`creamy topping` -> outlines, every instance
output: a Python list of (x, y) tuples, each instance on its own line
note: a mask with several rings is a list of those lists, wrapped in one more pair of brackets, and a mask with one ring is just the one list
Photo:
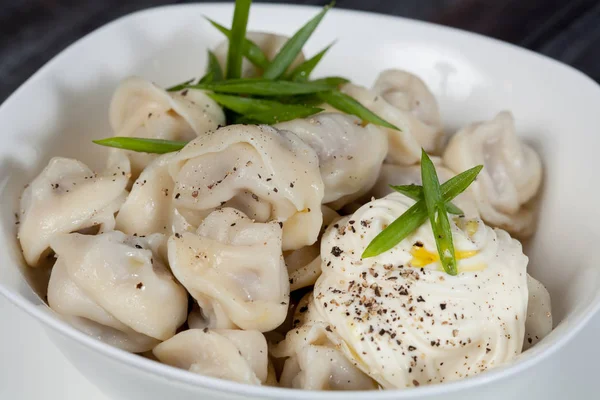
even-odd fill
[(361, 259), (360, 255), (374, 237), (415, 202), (397, 192), (364, 205), (352, 215), (337, 222), (323, 235), (321, 251), (323, 274), (314, 286), (315, 306), (341, 340), (340, 345), (346, 356), (385, 388), (398, 388), (454, 380), (476, 374), (513, 358), (521, 352), (528, 299), (526, 266), (528, 262), (519, 243), (503, 231), (487, 227), (478, 219), (450, 218), (459, 271), (457, 276), (449, 276), (441, 268), (431, 227), (429, 221), (389, 251), (372, 258)]

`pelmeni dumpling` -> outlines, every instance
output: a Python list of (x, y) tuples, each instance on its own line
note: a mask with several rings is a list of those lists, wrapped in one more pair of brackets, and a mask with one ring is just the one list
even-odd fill
[(146, 167), (132, 186), (131, 190), (124, 203), (119, 210), (116, 219), (116, 229), (130, 235), (149, 235), (153, 233), (161, 233), (170, 234), (174, 232), (181, 232), (194, 229), (175, 207), (173, 203), (174, 193), (174, 182), (168, 171), (169, 162), (173, 157), (175, 153), (168, 153), (157, 158)]
[(395, 69), (389, 69), (380, 73), (373, 87), (373, 91), (382, 96), (388, 103), (401, 110), (410, 112), (416, 119), (428, 127), (435, 131), (442, 132), (442, 124), (438, 105), (436, 99), (427, 86), (419, 77), (406, 71)]
[(477, 165), (485, 165), (476, 181), (468, 189), (473, 195), (477, 203), (482, 219), (492, 226), (500, 227), (517, 236), (526, 237), (534, 232), (534, 213), (526, 204), (536, 195), (540, 187), (542, 176), (542, 164), (538, 154), (517, 136), (512, 113), (503, 111), (490, 121), (475, 123), (464, 128), (452, 137), (443, 155), (443, 163), (455, 171), (463, 171)]
[(64, 316), (77, 319), (76, 327), (88, 325), (83, 330), (129, 351), (142, 352), (150, 349), (160, 341), (169, 339), (186, 320), (188, 299), (184, 288), (176, 282), (164, 261), (164, 235), (157, 234), (142, 238), (128, 236), (117, 230), (93, 236), (74, 233), (55, 236), (50, 243), (58, 258), (52, 272), (48, 288), (48, 303), (53, 310)]
[(486, 226), (479, 218), (471, 219), (449, 216), (457, 262), (458, 275), (448, 275), (441, 267), (433, 231), (428, 221), (388, 251), (373, 257), (362, 259), (361, 254), (371, 241), (387, 226), (411, 207), (416, 202), (399, 193), (392, 193), (385, 197), (365, 204), (352, 215), (343, 218), (325, 232), (321, 241), (322, 274), (315, 284), (314, 291), (316, 312), (331, 326), (331, 334), (340, 340), (339, 347), (347, 358), (386, 389), (401, 388), (452, 381), (477, 374), (515, 359), (522, 351), (528, 300), (527, 270), (528, 258), (523, 254), (521, 245), (504, 231)]
[(285, 339), (281, 342), (271, 347), (270, 352), (276, 358), (286, 358), (280, 380), (280, 386), (291, 388), (313, 390), (364, 390), (377, 389), (376, 383), (352, 364), (327, 336), (331, 329), (315, 311), (313, 304), (313, 293), (308, 293), (299, 303), (294, 316), (294, 328), (288, 332)]
[(176, 234), (169, 239), (168, 248), (168, 255), (172, 272), (193, 297), (198, 300), (205, 314), (222, 317), (213, 319), (218, 325), (209, 327), (236, 326), (243, 329), (265, 332), (274, 329), (285, 320), (289, 302), (289, 288), (288, 275), (281, 250), (282, 232), (280, 224), (276, 222), (262, 223), (254, 222), (241, 212), (231, 208), (225, 208), (213, 212), (202, 222), (196, 233)]
[[(370, 192), (369, 197), (381, 198), (395, 191), (389, 185), (422, 185), (421, 170), (420, 165), (406, 166), (391, 164), (383, 164), (380, 174), (376, 183)], [(467, 191), (458, 195), (452, 202), (462, 210), (467, 218), (473, 218), (479, 216), (477, 205), (471, 193)], [(439, 157), (431, 157), (436, 169), (440, 183), (443, 183), (456, 175), (453, 171), (444, 166)], [(366, 203), (369, 199), (364, 199)]]
[(268, 351), (266, 340), (260, 332), (251, 330), (209, 329), (191, 329), (180, 333), (155, 347), (152, 352), (160, 362), (199, 374), (248, 384), (259, 385), (268, 383), (269, 374)]
[(130, 176), (127, 166), (119, 166), (98, 175), (81, 162), (73, 159), (56, 157), (51, 159), (45, 169), (27, 186), (22, 195), (20, 205), (18, 235), (26, 262), (31, 266), (36, 266), (49, 248), (52, 238), (63, 233), (68, 233), (95, 227), (105, 230), (112, 230), (115, 224), (114, 215), (122, 204), (127, 193), (125, 189)]
[(231, 125), (200, 136), (176, 154), (170, 162), (169, 171), (175, 182), (174, 193), (174, 204), (181, 212), (192, 211), (195, 216), (204, 216), (219, 207), (234, 207), (258, 222), (279, 221), (283, 226), (283, 250), (293, 250), (315, 243), (322, 223), (321, 204), (324, 193), (317, 154), (295, 134), (264, 125)]
[(215, 302), (211, 299), (207, 297), (198, 297), (189, 314), (187, 322), (190, 329), (218, 328), (219, 329), (235, 329), (238, 327), (229, 318), (226, 311), (219, 302)]
[[(285, 252), (284, 255), (285, 262), (288, 270), (290, 286), (291, 291), (303, 288), (314, 284), (321, 273), (320, 240), (313, 244), (297, 250)], [(326, 230), (328, 226), (341, 217), (337, 212), (326, 206), (322, 206), (323, 220), (323, 225), (321, 229), (321, 234)]]
[(434, 154), (439, 151), (443, 137), (443, 133), (439, 126), (431, 126), (420, 120), (411, 109), (402, 109), (389, 103), (381, 94), (367, 88), (349, 83), (340, 88), (342, 92), (352, 97), (377, 115), (400, 129), (382, 128), (388, 133), (389, 145), (388, 162), (403, 165), (412, 165), (420, 161), (421, 149)]
[(523, 350), (527, 350), (545, 337), (552, 331), (553, 323), (551, 308), (551, 298), (545, 286), (528, 274), (527, 280), (529, 295), (527, 313), (527, 318), (525, 324), (525, 339), (523, 345)]
[[(169, 92), (144, 79), (137, 77), (132, 77), (123, 81), (116, 90), (111, 101), (109, 112), (109, 118), (111, 127), (115, 136), (135, 137), (187, 141), (225, 124), (225, 117), (222, 109), (210, 98), (203, 92), (199, 90), (186, 90), (178, 92)], [(131, 161), (131, 167), (134, 178), (153, 160), (157, 157), (155, 154), (139, 153), (127, 151), (127, 155)], [(113, 150), (112, 156), (117, 152), (123, 152), (123, 150)]]
[(380, 127), (370, 124), (363, 127), (360, 120), (353, 116), (336, 113), (322, 113), (303, 119), (298, 119), (276, 124), (275, 128), (291, 131), (301, 138), (308, 145), (315, 150), (319, 158), (321, 176), (325, 187), (323, 203), (329, 204), (332, 208), (337, 209), (366, 193), (374, 184), (387, 153), (388, 147), (387, 133)]
[[(289, 38), (288, 36), (259, 32), (246, 32), (246, 38), (252, 41), (261, 49), (268, 60), (271, 61), (277, 54)], [(214, 53), (218, 60), (223, 71), (226, 71), (226, 64), (229, 41), (226, 39), (215, 48)], [(242, 77), (258, 77), (262, 75), (262, 71), (244, 57), (242, 64)], [(304, 56), (301, 51), (288, 69), (289, 72), (291, 70), (304, 61)]]

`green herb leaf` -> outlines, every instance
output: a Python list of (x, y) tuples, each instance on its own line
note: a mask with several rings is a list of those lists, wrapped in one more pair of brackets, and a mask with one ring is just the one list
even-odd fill
[(237, 113), (244, 114), (255, 113), (267, 111), (276, 105), (284, 105), (275, 101), (274, 101), (229, 95), (210, 92), (206, 94), (219, 104), (224, 107), (234, 111)]
[(361, 257), (366, 258), (376, 256), (389, 250), (412, 233), (427, 220), (427, 211), (424, 201), (418, 201), (397, 219), (375, 237), (364, 251)]
[(389, 185), (392, 189), (412, 199), (417, 201), (423, 199), (423, 193), (422, 186), (413, 184), (408, 185)]
[[(224, 78), (222, 69), (216, 56), (210, 49), (207, 53), (208, 58), (207, 59), (207, 74), (212, 76), (211, 82), (221, 81)], [(201, 78), (200, 83), (205, 83)]]
[(323, 109), (315, 107), (310, 107), (298, 105), (289, 105), (284, 108), (271, 110), (264, 112), (246, 115), (241, 118), (238, 123), (252, 123), (273, 124), (310, 116), (322, 111)]
[(283, 96), (305, 94), (324, 92), (332, 89), (332, 85), (325, 82), (302, 82), (280, 81), (274, 81), (261, 78), (246, 78), (242, 79), (236, 79), (192, 85), (186, 85), (185, 88), (194, 89), (210, 90), (219, 93), (241, 94), (265, 96)]
[[(260, 48), (260, 47), (250, 40), (245, 38), (243, 42), (242, 49), (243, 55), (252, 63), (259, 68), (263, 69), (267, 68), (269, 64), (269, 60)], [(231, 30), (230, 30), (214, 21), (209, 18), (205, 17), (212, 25), (226, 36), (230, 41), (231, 37)]]
[(331, 43), (327, 47), (317, 54), (311, 58), (305, 61), (296, 67), (289, 75), (289, 80), (296, 81), (307, 81), (310, 75), (314, 69), (323, 57), (331, 47), (335, 43)]
[(308, 22), (287, 41), (263, 73), (263, 77), (267, 79), (276, 79), (282, 76), (288, 68), (293, 62), (301, 51), (305, 43), (312, 34), (323, 18), (328, 10), (334, 5), (334, 1), (329, 5), (324, 7), (324, 9), (312, 19)]
[(322, 111), (322, 109), (303, 105), (285, 104), (276, 101), (235, 96), (213, 93), (208, 93), (208, 96), (224, 107), (242, 115), (242, 117), (236, 119), (236, 123), (254, 123), (273, 124), (299, 118), (304, 118)]
[[(423, 199), (423, 191), (422, 186), (413, 184), (409, 185), (402, 185), (398, 186), (394, 185), (390, 185), (391, 188), (396, 191), (403, 194), (408, 197), (412, 199), (417, 201)], [(452, 203), (449, 202), (445, 204), (447, 212), (451, 214), (458, 215), (464, 215), (464, 212), (458, 207)]]
[(400, 129), (381, 118), (362, 105), (362, 104), (351, 97), (337, 90), (330, 90), (332, 91), (318, 93), (321, 99), (333, 107), (345, 113), (354, 115), (366, 122), (400, 131)]
[(168, 88), (166, 89), (165, 90), (169, 92), (178, 91), (185, 89), (190, 83), (194, 81), (194, 78), (193, 78), (186, 81)]
[(449, 202), (457, 196), (466, 190), (476, 178), (481, 170), (483, 169), (483, 165), (478, 165), (467, 170), (453, 177), (441, 185), (442, 199), (443, 197), (444, 202)]
[(310, 106), (318, 106), (324, 102), (315, 94), (307, 94), (305, 95), (301, 95), (282, 97), (277, 98), (278, 101), (284, 104), (298, 104)]
[(251, 0), (236, 0), (231, 32), (229, 40), (228, 54), (227, 58), (226, 75), (227, 79), (236, 79), (241, 77), (243, 54), (243, 44), (245, 40), (247, 25), (251, 3)]
[(351, 82), (347, 79), (342, 77), (337, 76), (333, 76), (331, 77), (327, 77), (314, 80), (310, 82), (317, 83), (325, 83), (332, 86), (337, 88), (346, 83)]
[(209, 83), (214, 81), (214, 72), (212, 71), (208, 71), (199, 81), (198, 83), (200, 84)]
[(110, 137), (108, 138), (92, 141), (95, 143), (104, 146), (139, 152), (162, 154), (177, 151), (183, 148), (188, 142), (157, 139), (138, 138), (130, 137)]
[[(374, 238), (363, 252), (362, 258), (367, 258), (376, 256), (389, 250), (404, 239), (413, 232), (427, 220), (428, 216), (427, 207), (424, 200), (419, 200), (414, 205)], [(480, 165), (468, 170), (452, 178), (440, 186), (440, 189), (443, 202), (449, 202), (458, 195), (466, 190), (475, 179), (484, 166)]]
[(439, 181), (434, 164), (424, 150), (422, 150), (421, 163), (421, 173), (423, 185), (423, 194), (434, 236), (441, 263), (446, 273), (453, 275), (457, 275), (457, 268), (451, 230), (442, 195)]

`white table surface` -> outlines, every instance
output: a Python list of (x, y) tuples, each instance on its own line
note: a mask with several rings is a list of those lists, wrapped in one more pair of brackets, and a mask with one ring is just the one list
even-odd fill
[[(48, 338), (37, 322), (0, 296), (0, 399), (19, 400), (23, 399), (66, 400), (110, 400), (77, 371), (68, 362)], [(534, 371), (527, 372), (532, 376), (530, 389), (523, 399), (532, 400), (564, 399), (569, 398), (574, 400), (600, 398), (600, 383), (597, 366), (600, 359), (600, 316), (594, 319), (587, 328), (556, 354), (544, 362)]]

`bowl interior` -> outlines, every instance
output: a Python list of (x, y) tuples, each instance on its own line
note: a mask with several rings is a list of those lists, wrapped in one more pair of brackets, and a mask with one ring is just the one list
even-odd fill
[[(401, 68), (417, 74), (425, 80), (438, 99), (447, 132), (452, 133), (459, 127), (474, 121), (492, 118), (499, 110), (508, 109), (514, 113), (518, 130), (543, 156), (545, 172), (537, 234), (527, 243), (531, 274), (545, 284), (551, 293), (557, 329), (545, 340), (522, 357), (528, 357), (545, 350), (571, 330), (581, 326), (598, 304), (596, 290), (600, 285), (599, 255), (592, 251), (599, 238), (600, 208), (596, 205), (595, 167), (600, 165), (595, 153), (600, 141), (595, 133), (600, 125), (600, 88), (590, 79), (570, 68), (529, 52), (499, 42), (458, 31), (413, 21), (362, 13), (333, 10), (306, 46), (307, 53), (314, 54), (335, 38), (339, 40), (317, 68), (316, 75), (343, 75), (360, 84), (370, 85), (382, 69)], [(15, 213), (23, 186), (36, 175), (53, 155), (75, 157), (96, 168), (102, 166), (107, 153), (105, 149), (92, 144), (90, 140), (110, 135), (107, 113), (111, 95), (120, 80), (131, 75), (140, 75), (162, 85), (170, 85), (202, 73), (206, 61), (205, 52), (222, 38), (201, 16), (207, 15), (225, 24), (230, 23), (231, 7), (218, 5), (190, 5), (149, 10), (114, 22), (76, 43), (47, 64), (0, 107), (3, 145), (0, 149), (0, 183), (2, 204), (0, 219), (0, 289), (13, 293), (14, 298), (45, 308), (42, 299), (47, 272), (25, 269), (16, 238)], [(292, 33), (315, 13), (315, 8), (299, 7), (255, 5), (252, 11), (250, 29), (286, 33)]]

